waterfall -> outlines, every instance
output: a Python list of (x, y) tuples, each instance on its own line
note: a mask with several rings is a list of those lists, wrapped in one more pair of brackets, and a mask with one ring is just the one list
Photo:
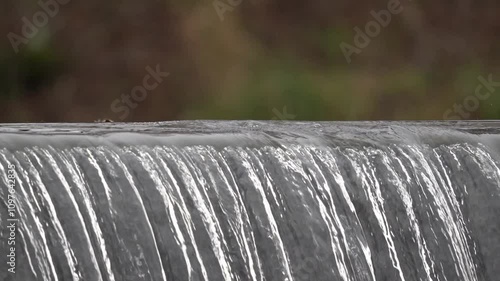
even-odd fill
[(21, 124), (5, 125), (0, 128), (0, 214), (2, 250), (0, 280), (113, 281), (165, 280), (220, 281), (292, 281), (327, 280), (352, 281), (462, 281), (500, 280), (500, 125), (495, 122), (464, 122), (460, 123), (414, 122), (307, 123), (186, 121), (148, 124)]

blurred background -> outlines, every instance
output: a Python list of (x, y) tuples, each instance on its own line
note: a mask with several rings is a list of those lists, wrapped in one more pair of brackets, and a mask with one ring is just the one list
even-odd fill
[[(398, 119), (496, 119), (500, 117), (500, 16), (500, 2), (463, 0), (447, 1), (416, 0), (338, 1), (314, 0), (210, 0), (190, 1), (152, 0), (148, 1), (118, 0), (99, 1), (95, 0), (4, 0), (0, 5), (0, 93), (0, 122), (92, 122), (97, 119), (109, 118), (115, 121), (151, 121), (189, 119), (363, 120)], [(382, 13), (390, 7), (397, 7), (397, 13)]]

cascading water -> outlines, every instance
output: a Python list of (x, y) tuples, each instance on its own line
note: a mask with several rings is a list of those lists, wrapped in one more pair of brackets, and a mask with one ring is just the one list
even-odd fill
[[(0, 213), (2, 254), (0, 280), (34, 280), (137, 281), (142, 280), (267, 281), (336, 280), (343, 281), (422, 280), (459, 281), (500, 280), (500, 122), (426, 123), (337, 123), (205, 122), (198, 121), (147, 124), (65, 125), (4, 125), (0, 130), (0, 195), (2, 206)], [(11, 249), (15, 252), (14, 273), (12, 267)]]

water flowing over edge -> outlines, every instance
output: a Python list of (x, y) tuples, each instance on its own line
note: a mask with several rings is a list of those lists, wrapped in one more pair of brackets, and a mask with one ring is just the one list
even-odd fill
[[(350, 280), (494, 280), (500, 273), (496, 267), (500, 259), (500, 187), (499, 127), (496, 122), (428, 123), (377, 122), (355, 123), (295, 123), (186, 121), (169, 123), (124, 125), (7, 125), (0, 130), (0, 184), (7, 185), (8, 164), (15, 163), (18, 179), (16, 203), (20, 217), (18, 254), (21, 280)], [(7, 202), (7, 188), (1, 188), (0, 193), (3, 203)], [(5, 207), (0, 214), (3, 228), (8, 214)], [(2, 231), (2, 243), (6, 243), (8, 233)]]

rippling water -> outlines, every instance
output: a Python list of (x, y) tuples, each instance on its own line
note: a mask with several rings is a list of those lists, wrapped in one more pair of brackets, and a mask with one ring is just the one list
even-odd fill
[(8, 182), (9, 167), (13, 164), (17, 177), (14, 189), (17, 224), (16, 245), (16, 274), (9, 272), (7, 253), (2, 251), (0, 276), (6, 280), (132, 280), (242, 280), (340, 280), (344, 281), (419, 280), (500, 280), (500, 126), (497, 122), (435, 123), (385, 123), (381, 122), (337, 123), (205, 122), (198, 121), (149, 124), (63, 125), (6, 125), (0, 129), (0, 219), (2, 231), (0, 244), (7, 249), (9, 233)]

